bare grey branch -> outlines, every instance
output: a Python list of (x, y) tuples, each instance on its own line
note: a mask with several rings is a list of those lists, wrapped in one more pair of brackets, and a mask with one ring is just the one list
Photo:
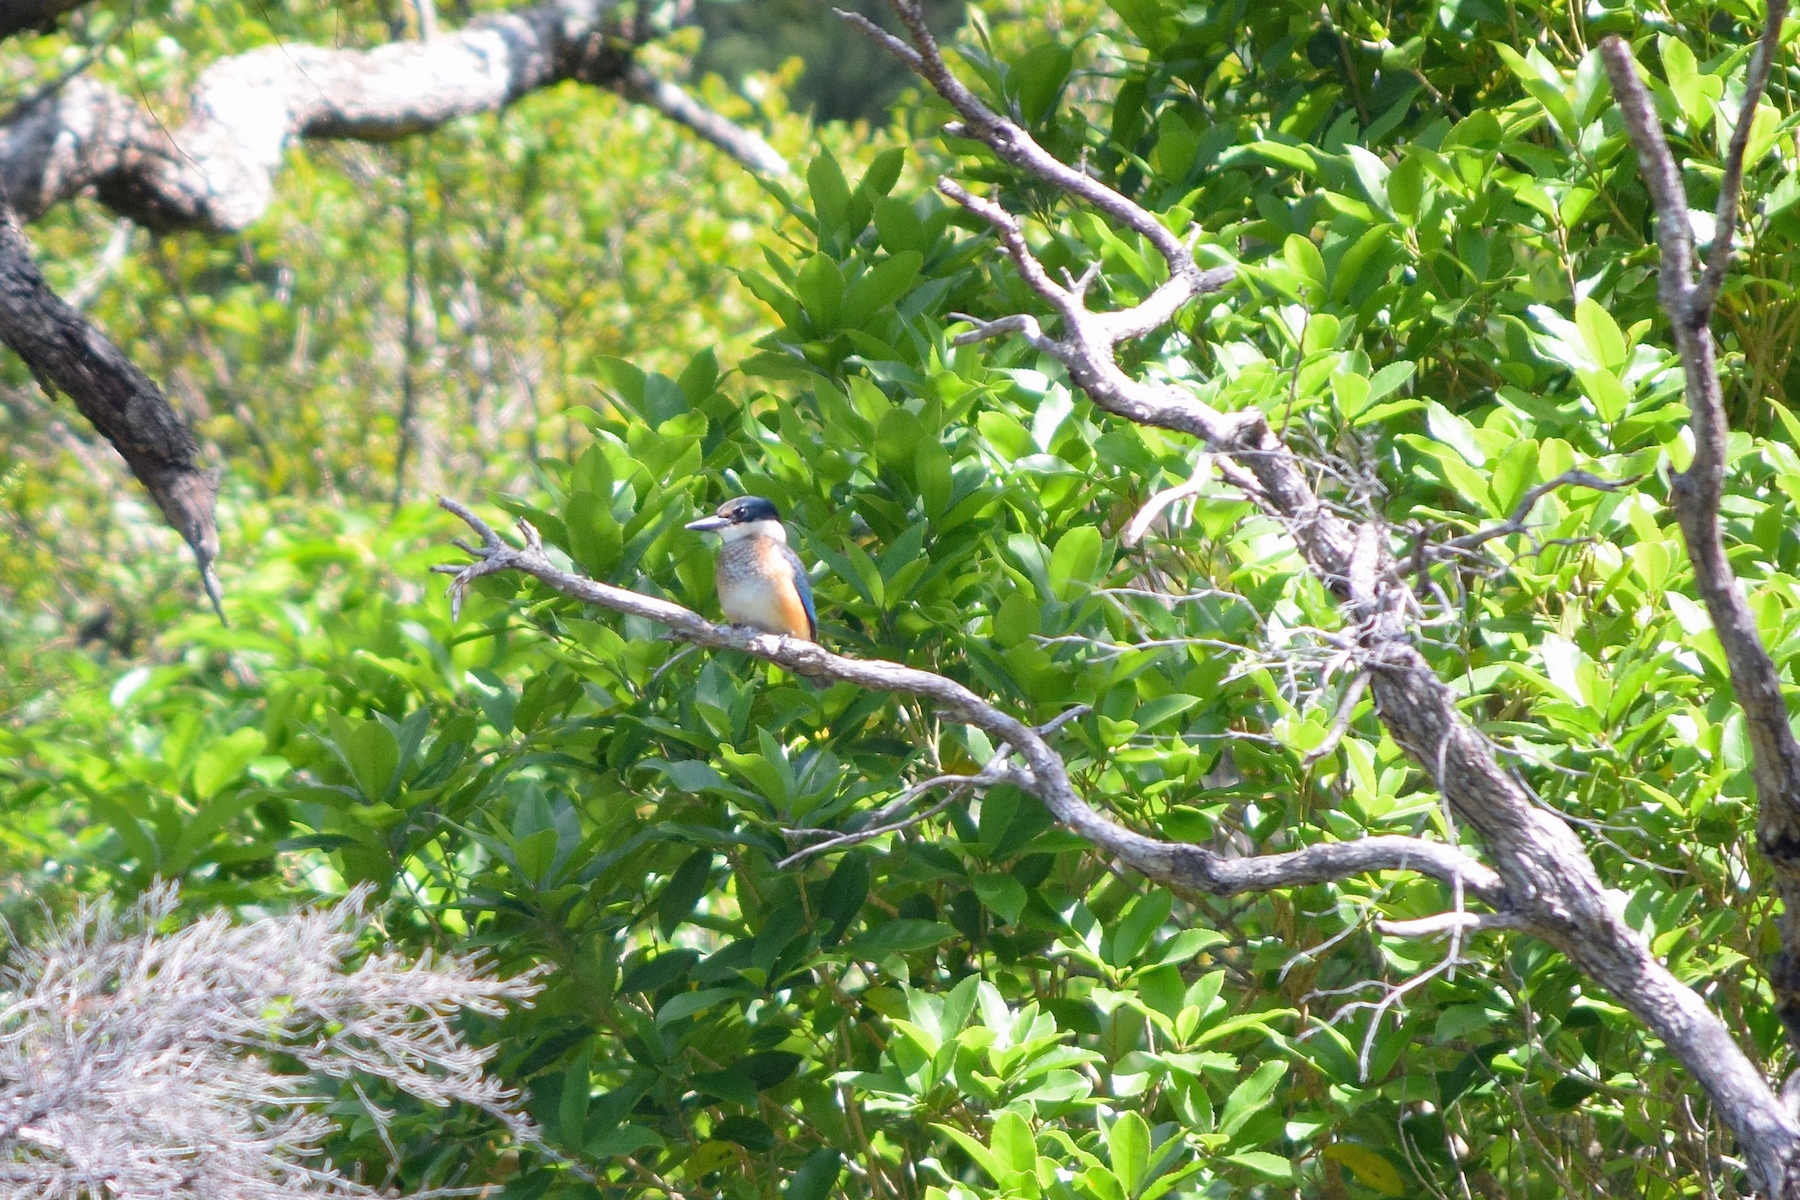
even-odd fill
[(507, 572), (529, 575), (560, 594), (611, 611), (644, 618), (669, 628), (677, 639), (703, 646), (743, 651), (812, 678), (847, 681), (866, 688), (927, 698), (948, 714), (979, 729), (1023, 758), (1026, 767), (1007, 780), (1037, 796), (1063, 825), (1132, 868), (1157, 881), (1210, 894), (1229, 894), (1328, 882), (1367, 872), (1411, 869), (1459, 886), (1490, 903), (1505, 903), (1499, 876), (1460, 848), (1408, 837), (1374, 837), (1349, 842), (1320, 844), (1283, 854), (1230, 858), (1206, 846), (1161, 841), (1133, 831), (1100, 812), (1074, 790), (1062, 758), (1048, 745), (1047, 736), (1069, 713), (1041, 729), (1032, 728), (945, 676), (891, 662), (842, 657), (810, 642), (711, 623), (684, 606), (561, 570), (545, 555), (535, 529), (520, 521), (525, 548), (513, 548), (464, 504), (442, 496), (439, 505), (463, 519), (482, 539), (473, 564), (436, 566), (435, 571), (450, 575), (453, 609), (468, 586), (480, 577)]
[[(1717, 288), (1731, 252), (1732, 220), (1721, 220), (1704, 278), (1696, 282), (1687, 224), (1687, 196), (1629, 45), (1615, 36), (1601, 43), (1601, 54), (1653, 200), (1663, 257), (1658, 295), (1669, 317), (1681, 364), (1695, 447), (1692, 463), (1671, 479), (1671, 502), (1692, 564), (1695, 582), (1727, 660), (1735, 696), (1744, 713), (1753, 751), (1752, 771), (1758, 798), (1757, 847), (1769, 864), (1784, 909), (1778, 919), (1782, 949), (1768, 977), (1791, 1047), (1800, 1048), (1800, 745), (1791, 728), (1780, 677), (1726, 553), (1721, 513), (1727, 466), (1728, 423), (1710, 325)], [(1728, 152), (1725, 185), (1739, 187), (1749, 127), (1771, 66), (1786, 5), (1780, 0), (1769, 5), (1768, 24), (1751, 65), (1738, 125)], [(1735, 217), (1736, 199), (1720, 196), (1720, 213)], [(1800, 1150), (1791, 1150), (1797, 1161), (1789, 1166), (1800, 1192)]]

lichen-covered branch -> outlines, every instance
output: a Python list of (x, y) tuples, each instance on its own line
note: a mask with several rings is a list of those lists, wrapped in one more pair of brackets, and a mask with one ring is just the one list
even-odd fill
[(675, 116), (755, 171), (782, 173), (785, 162), (754, 133), (733, 126), (694, 99), (634, 68), (631, 44), (610, 0), (550, 0), (482, 18), (433, 39), (352, 51), (283, 42), (220, 60), (205, 68), (191, 92), (186, 121), (166, 129), (134, 97), (87, 77), (79, 77), (16, 111), (0, 128), (0, 182), (22, 219), (31, 221), (55, 204), (90, 189), (107, 206), (149, 228), (233, 232), (245, 228), (267, 210), (284, 153), (298, 139), (393, 140), (430, 130), (459, 117), (498, 110), (535, 91), (569, 79), (619, 89)]
[(1056, 316), (1061, 329), (1048, 333), (1031, 314), (1004, 314), (967, 334), (971, 341), (1009, 328), (1064, 365), (1072, 379), (1100, 408), (1131, 421), (1191, 433), (1211, 452), (1222, 475), (1283, 525), (1316, 574), (1344, 606), (1381, 719), (1394, 739), (1431, 775), (1457, 817), (1482, 838), (1506, 890), (1503, 910), (1562, 951), (1649, 1027), (1705, 1088), (1737, 1136), (1761, 1185), (1782, 1198), (1800, 1194), (1800, 1122), (1780, 1101), (1717, 1016), (1655, 957), (1645, 939), (1625, 922), (1580, 840), (1566, 822), (1540, 805), (1498, 760), (1489, 742), (1462, 715), (1455, 696), (1412, 642), (1413, 597), (1391, 555), (1386, 527), (1375, 517), (1355, 522), (1331, 510), (1314, 490), (1303, 463), (1257, 411), (1221, 413), (1178, 388), (1146, 385), (1120, 369), (1114, 350), (1119, 341), (1144, 331), (1148, 318), (1173, 316), (1169, 305), (1204, 276), (1190, 247), (1134, 202), (1044, 151), (1022, 127), (992, 110), (952, 75), (913, 0), (889, 0), (911, 36), (911, 45), (849, 17), (915, 68), (963, 118), (953, 133), (982, 142), (1001, 158), (1144, 237), (1163, 256), (1171, 279), (1137, 307), (1119, 312), (1091, 312), (1080, 292), (1051, 281), (1031, 248), (1021, 219), (948, 179), (941, 190), (991, 225), (1023, 279)]
[(705, 647), (741, 650), (810, 678), (847, 681), (869, 689), (926, 698), (951, 717), (973, 726), (1014, 750), (1024, 765), (1006, 778), (1037, 796), (1061, 824), (1154, 881), (1220, 896), (1321, 883), (1379, 871), (1409, 870), (1433, 876), (1491, 905), (1504, 899), (1499, 876), (1458, 847), (1408, 837), (1390, 836), (1315, 845), (1289, 853), (1231, 858), (1201, 845), (1160, 841), (1127, 828), (1093, 807), (1076, 791), (1060, 755), (1050, 746), (1046, 731), (1035, 730), (946, 676), (890, 662), (843, 657), (809, 642), (715, 624), (674, 602), (606, 584), (558, 568), (544, 552), (535, 529), (520, 521), (523, 548), (511, 546), (466, 506), (447, 497), (438, 504), (467, 522), (482, 540), (480, 546), (462, 546), (476, 559), (472, 564), (438, 566), (438, 572), (453, 575), (451, 598), (456, 613), (467, 586), (480, 577), (513, 571), (533, 577), (557, 593), (607, 610), (653, 621), (669, 629), (678, 639)]

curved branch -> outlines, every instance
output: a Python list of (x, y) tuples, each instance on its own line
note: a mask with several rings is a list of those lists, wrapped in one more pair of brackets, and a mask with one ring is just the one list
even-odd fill
[[(1114, 355), (1120, 328), (1135, 328), (1133, 316), (1089, 311), (1078, 293), (1052, 282), (1029, 246), (1020, 221), (998, 205), (945, 180), (940, 190), (992, 225), (1027, 285), (1063, 319), (1064, 332), (1052, 339), (1028, 319), (1010, 318), (1034, 347), (1063, 363), (1073, 381), (1101, 408), (1134, 422), (1192, 433), (1219, 456), (1219, 471), (1285, 527), (1317, 576), (1342, 603), (1358, 640), (1360, 666), (1368, 671), (1378, 714), (1395, 740), (1430, 774), (1454, 813), (1484, 839), (1507, 892), (1503, 908), (1527, 923), (1642, 1020), (1705, 1088), (1742, 1144), (1758, 1181), (1784, 1199), (1800, 1191), (1800, 1119), (1784, 1107), (1717, 1015), (1658, 960), (1644, 938), (1621, 918), (1580, 840), (1566, 822), (1542, 806), (1498, 760), (1490, 743), (1459, 711), (1457, 698), (1411, 641), (1413, 599), (1389, 551), (1387, 528), (1376, 518), (1353, 522), (1330, 510), (1316, 493), (1300, 461), (1257, 410), (1223, 413), (1174, 388), (1148, 386), (1124, 373)], [(950, 73), (913, 0), (889, 0), (912, 36), (910, 47), (853, 16), (847, 17), (915, 68), (965, 120), (953, 133), (983, 142), (994, 154), (1143, 235), (1164, 257), (1172, 282), (1202, 275), (1190, 249), (1136, 203), (1050, 155), (1020, 125), (994, 113)], [(974, 336), (992, 336), (1010, 320), (1006, 316), (977, 328)]]
[(632, 77), (632, 44), (614, 18), (615, 0), (551, 0), (534, 6), (482, 18), (453, 33), (356, 52), (296, 43), (270, 45), (212, 63), (194, 84), (186, 122), (168, 130), (134, 99), (84, 76), (24, 106), (0, 126), (0, 183), (23, 219), (32, 221), (54, 204), (90, 189), (109, 207), (152, 229), (242, 230), (266, 211), (285, 152), (297, 138), (389, 141), (436, 128), (458, 117), (499, 110), (531, 92), (568, 80), (640, 91), (755, 171), (786, 170), (781, 157), (747, 129), (724, 137), (725, 120), (670, 85)]
[[(1025, 759), (1026, 772), (1011, 771), (1005, 779), (1035, 794), (1062, 825), (1151, 879), (1178, 887), (1219, 895), (1332, 882), (1360, 873), (1407, 870), (1431, 875), (1497, 906), (1505, 901), (1500, 876), (1465, 852), (1449, 845), (1393, 835), (1347, 842), (1318, 844), (1288, 853), (1232, 858), (1200, 845), (1159, 841), (1126, 828), (1091, 806), (1074, 790), (1061, 757), (1049, 746), (1044, 734), (984, 700), (958, 682), (938, 674), (882, 660), (853, 659), (837, 655), (814, 643), (713, 623), (681, 605), (561, 570), (545, 555), (536, 530), (521, 520), (524, 548), (511, 547), (487, 524), (458, 501), (440, 496), (439, 506), (463, 519), (481, 537), (481, 546), (459, 545), (477, 560), (465, 566), (443, 565), (433, 570), (454, 576), (450, 589), (454, 618), (468, 585), (480, 577), (507, 572), (527, 574), (562, 595), (622, 614), (648, 619), (669, 628), (677, 639), (702, 646), (742, 651), (810, 677), (850, 682), (869, 689), (922, 697), (1008, 746)], [(972, 776), (968, 784), (1000, 781), (997, 771)]]
[(1629, 46), (1613, 36), (1599, 48), (1654, 204), (1662, 255), (1658, 296), (1669, 318), (1681, 363), (1695, 446), (1692, 463), (1671, 479), (1670, 501), (1693, 567), (1695, 582), (1728, 663), (1733, 692), (1744, 713), (1753, 751), (1752, 773), (1758, 798), (1757, 845), (1772, 869), (1774, 887), (1784, 904), (1778, 923), (1782, 947), (1769, 979), (1790, 1045), (1800, 1049), (1800, 745), (1792, 731), (1781, 678), (1726, 553), (1721, 516), (1727, 469), (1729, 428), (1710, 325), (1716, 294), (1729, 258), (1749, 128), (1771, 66), (1786, 0), (1771, 0), (1766, 32), (1753, 57), (1736, 129), (1728, 149), (1714, 246), (1699, 279), (1687, 221), (1688, 203), (1685, 188)]
[(169, 522), (191, 546), (214, 610), (220, 610), (220, 591), (212, 566), (220, 551), (214, 515), (218, 473), (202, 467), (197, 442), (155, 383), (136, 367), (106, 335), (51, 290), (32, 259), (28, 245), (11, 212), (0, 201), (0, 340), (20, 355), (42, 384), (70, 395), (79, 411), (117, 448)]

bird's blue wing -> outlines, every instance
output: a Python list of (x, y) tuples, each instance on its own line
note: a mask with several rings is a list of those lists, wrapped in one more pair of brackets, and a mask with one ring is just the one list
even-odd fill
[(817, 619), (812, 591), (808, 574), (802, 562), (791, 546), (783, 544), (782, 548), (793, 574), (795, 588), (805, 609), (809, 625), (809, 636), (812, 640), (817, 641)]

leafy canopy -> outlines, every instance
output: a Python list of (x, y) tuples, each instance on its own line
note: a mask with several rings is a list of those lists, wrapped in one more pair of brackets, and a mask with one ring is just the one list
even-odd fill
[[(399, 1108), (397, 1176), (409, 1187), (502, 1178), (511, 1196), (588, 1195), (599, 1187), (678, 1194), (1133, 1197), (1171, 1195), (1675, 1194), (1738, 1187), (1704, 1102), (1624, 1013), (1541, 943), (1482, 935), (1454, 970), (1442, 945), (1378, 936), (1369, 918), (1430, 916), (1452, 905), (1446, 889), (1406, 873), (1218, 902), (1119, 875), (1015, 788), (961, 796), (912, 829), (782, 868), (809, 830), (852, 831), (926, 775), (976, 770), (996, 748), (928, 708), (840, 685), (821, 691), (729, 653), (682, 655), (650, 626), (605, 617), (538, 590), (485, 583), (458, 625), (420, 585), (440, 523), (248, 507), (258, 558), (233, 585), (235, 628), (181, 627), (186, 657), (91, 677), (53, 717), (17, 713), (0, 736), (16, 791), (13, 853), (48, 847), (78, 885), (130, 888), (181, 875), (191, 902), (266, 904), (371, 880), (389, 897), (392, 936), (556, 967), (538, 1004), (489, 1029), (548, 1145), (503, 1158), (477, 1115)], [(1533, 487), (1575, 468), (1631, 487), (1555, 490), (1479, 559), (1429, 569), (1424, 650), (1541, 799), (1575, 818), (1633, 922), (1764, 1060), (1782, 1052), (1758, 966), (1768, 952), (1744, 728), (1664, 502), (1668, 469), (1688, 461), (1678, 377), (1658, 323), (1646, 198), (1591, 45), (1607, 31), (1633, 37), (1700, 208), (1708, 206), (1758, 13), (1739, 6), (1327, 5), (1118, 1), (1046, 43), (1037, 25), (971, 22), (959, 68), (1067, 162), (1078, 160), (1240, 269), (1241, 282), (1135, 346), (1130, 369), (1230, 409), (1257, 406), (1316, 455), (1333, 501), (1386, 515), (1399, 538), (1466, 533), (1503, 521)], [(1102, 264), (1094, 293), (1127, 305), (1159, 280), (1149, 247), (954, 139), (814, 158), (757, 260), (733, 260), (772, 325), (750, 353), (563, 359), (566, 434), (493, 497), (590, 575), (711, 611), (711, 551), (681, 523), (739, 491), (776, 500), (815, 579), (823, 636), (835, 649), (944, 671), (1038, 723), (1088, 704), (1056, 738), (1083, 793), (1143, 830), (1250, 851), (1389, 832), (1452, 838), (1432, 779), (1381, 733), (1338, 645), (1344, 619), (1278, 528), (1212, 475), (1189, 441), (1098, 415), (1055, 365), (1013, 340), (954, 347), (960, 314), (996, 317), (1036, 307), (986, 230), (929, 192), (936, 171), (997, 189), (1052, 268)], [(1734, 461), (1726, 512), (1733, 557), (1783, 674), (1800, 646), (1800, 545), (1786, 516), (1800, 493), (1800, 430), (1789, 410), (1797, 179), (1790, 77), (1779, 72), (1753, 132), (1749, 191), (1760, 206), (1722, 305)], [(1133, 546), (1121, 534), (1153, 493), (1193, 479), (1196, 489)], [(385, 1171), (389, 1152), (359, 1119), (332, 1152)], [(923, 136), (943, 114), (920, 100), (901, 119)]]

